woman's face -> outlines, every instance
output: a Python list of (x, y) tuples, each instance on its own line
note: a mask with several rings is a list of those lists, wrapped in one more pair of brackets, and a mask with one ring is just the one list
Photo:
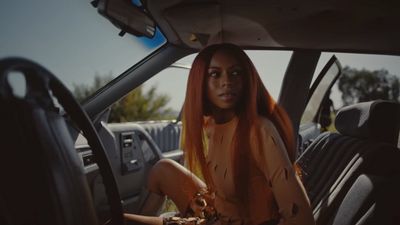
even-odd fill
[(215, 109), (220, 109), (234, 112), (236, 106), (241, 98), (242, 94), (244, 74), (244, 69), (234, 55), (226, 51), (222, 50), (218, 50), (212, 57), (207, 72), (207, 96), (209, 101)]

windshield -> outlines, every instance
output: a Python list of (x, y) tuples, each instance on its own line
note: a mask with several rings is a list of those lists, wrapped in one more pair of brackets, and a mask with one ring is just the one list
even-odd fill
[[(90, 1), (74, 0), (63, 1), (59, 0), (38, 0), (32, 1), (14, 0), (12, 1), (2, 1), (0, 9), (0, 27), (1, 31), (0, 40), (0, 58), (13, 56), (22, 57), (32, 60), (44, 66), (57, 76), (75, 95), (80, 100), (79, 91), (84, 87), (95, 86), (90, 92), (92, 93), (109, 81), (116, 77), (165, 43), (165, 39), (160, 32), (156, 32), (156, 36), (152, 39), (142, 37), (138, 38), (127, 33), (122, 37), (118, 35), (120, 31), (109, 22), (106, 18), (102, 17), (90, 3)], [(98, 85), (93, 85), (97, 76), (102, 78)]]

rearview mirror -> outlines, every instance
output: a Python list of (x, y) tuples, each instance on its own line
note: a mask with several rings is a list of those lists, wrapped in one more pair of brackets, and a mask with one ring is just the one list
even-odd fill
[(151, 38), (154, 36), (156, 27), (155, 23), (147, 14), (142, 11), (136, 6), (132, 4), (130, 0), (99, 0), (97, 3), (98, 12), (109, 20), (117, 27), (123, 31), (119, 34), (122, 36), (125, 32), (132, 34), (136, 36), (145, 36)]

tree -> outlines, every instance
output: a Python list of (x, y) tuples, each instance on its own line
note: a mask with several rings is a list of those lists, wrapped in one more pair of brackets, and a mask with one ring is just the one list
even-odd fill
[(398, 77), (389, 73), (388, 71), (384, 69), (372, 71), (366, 70), (365, 69), (359, 70), (348, 67), (344, 67), (342, 76), (339, 79), (339, 84), (338, 82), (339, 89), (342, 93), (342, 100), (344, 105), (348, 105), (353, 104), (358, 102), (362, 102), (381, 99), (386, 100), (390, 100), (398, 102), (400, 101), (399, 97), (400, 91), (400, 82)]
[[(172, 108), (166, 107), (170, 99), (168, 95), (156, 93), (156, 87), (152, 86), (148, 91), (144, 92), (143, 90), (143, 86), (139, 86), (126, 95), (125, 97), (118, 101), (112, 106), (109, 119), (109, 122), (120, 122), (135, 121), (150, 120), (171, 119), (175, 118)], [(79, 85), (73, 84), (74, 88), (73, 92), (77, 100), (81, 102), (91, 95), (101, 87), (110, 82), (113, 78), (111, 73), (104, 76), (102, 76), (96, 73), (92, 85)]]
[(111, 72), (103, 76), (96, 72), (94, 76), (94, 79), (92, 85), (82, 84), (76, 85), (78, 84), (73, 84), (73, 95), (74, 95), (78, 102), (83, 102), (86, 98), (90, 96), (95, 92), (113, 79), (112, 73)]
[(172, 108), (167, 108), (165, 107), (169, 101), (170, 97), (166, 95), (162, 95), (156, 94), (156, 87), (152, 86), (146, 93), (143, 93), (143, 87), (139, 86), (132, 91), (126, 96), (122, 99), (113, 105), (110, 117), (110, 122), (119, 122), (136, 121), (151, 120), (170, 119), (175, 118), (172, 112)]

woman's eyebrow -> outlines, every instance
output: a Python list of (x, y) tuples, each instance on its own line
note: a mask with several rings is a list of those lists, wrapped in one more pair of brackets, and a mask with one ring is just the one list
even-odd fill
[(242, 69), (244, 68), (240, 65), (238, 64), (234, 64), (236, 65), (233, 65), (228, 68), (229, 70), (236, 69)]
[[(235, 65), (231, 65), (231, 66), (227, 68), (230, 69), (236, 69), (237, 68), (242, 69), (242, 66), (238, 64), (233, 64)], [(221, 67), (217, 66), (209, 66), (208, 69), (221, 69)]]
[(208, 71), (219, 71), (222, 69), (220, 67), (216, 66), (210, 66), (212, 67), (208, 67), (207, 70)]

